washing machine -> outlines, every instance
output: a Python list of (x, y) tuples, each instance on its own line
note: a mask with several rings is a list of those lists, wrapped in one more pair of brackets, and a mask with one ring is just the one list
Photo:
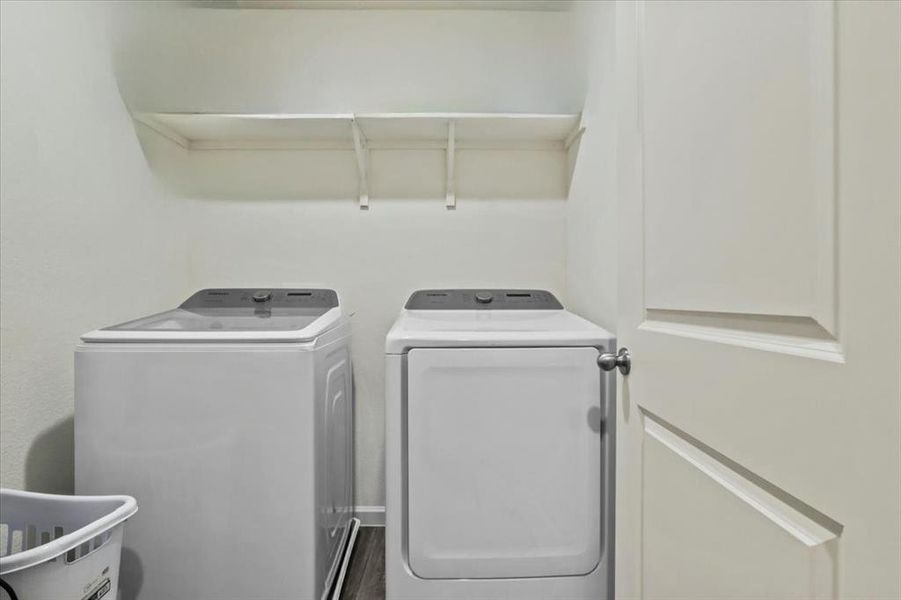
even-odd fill
[(136, 498), (142, 510), (129, 523), (122, 556), (120, 585), (125, 599), (263, 599), (319, 600), (328, 596), (351, 526), (353, 507), (353, 396), (349, 322), (333, 289), (204, 289), (173, 310), (85, 334), (75, 353), (75, 489), (78, 494), (128, 493)]
[(614, 378), (597, 367), (599, 354), (616, 348), (612, 334), (568, 311), (548, 290), (419, 290), (410, 297), (386, 338), (386, 579), (388, 600), (474, 599), (591, 600), (613, 599)]

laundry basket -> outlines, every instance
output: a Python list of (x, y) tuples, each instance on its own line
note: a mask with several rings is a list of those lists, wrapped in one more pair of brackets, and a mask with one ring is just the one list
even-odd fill
[(129, 496), (66, 496), (0, 489), (0, 600), (116, 600), (120, 557), (125, 520), (137, 512), (136, 500)]

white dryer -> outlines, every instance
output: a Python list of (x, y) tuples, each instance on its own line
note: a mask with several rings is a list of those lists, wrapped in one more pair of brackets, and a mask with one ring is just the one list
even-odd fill
[(321, 600), (331, 586), (353, 516), (352, 462), (353, 398), (349, 345), (350, 324), (333, 289), (207, 289), (196, 293), (177, 309), (83, 335), (75, 354), (75, 485), (77, 494), (127, 493), (137, 498), (142, 510), (129, 524), (122, 560), (121, 585), (125, 598), (215, 600), (263, 598)]
[(614, 377), (597, 367), (599, 354), (616, 348), (612, 334), (564, 309), (550, 292), (538, 290), (424, 290), (413, 293), (387, 337), (386, 412), (386, 575), (388, 600), (470, 599), (613, 600)]

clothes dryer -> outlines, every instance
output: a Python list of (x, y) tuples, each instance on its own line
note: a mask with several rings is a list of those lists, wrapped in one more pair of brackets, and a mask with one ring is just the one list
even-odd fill
[(389, 600), (493, 598), (595, 600), (613, 597), (614, 377), (598, 368), (598, 355), (616, 349), (613, 335), (565, 309), (551, 293), (541, 290), (447, 290), (419, 290), (411, 296), (387, 337), (386, 435), (387, 439), (386, 574)]

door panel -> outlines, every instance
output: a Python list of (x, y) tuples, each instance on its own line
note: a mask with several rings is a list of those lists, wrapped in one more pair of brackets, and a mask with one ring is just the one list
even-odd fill
[(768, 5), (750, 2), (655, 2), (642, 4), (641, 114), (644, 140), (645, 256), (645, 287), (647, 309), (821, 318), (827, 331), (832, 327), (834, 308), (833, 153), (834, 121), (832, 5), (801, 0)]
[(679, 437), (668, 438), (666, 429), (647, 418), (644, 448), (644, 522), (647, 532), (643, 538), (645, 595), (652, 598), (732, 599), (764, 598), (784, 600), (791, 599), (829, 598), (834, 569), (826, 542), (836, 538), (835, 534), (774, 498), (714, 460), (708, 462), (680, 449)]
[(829, 3), (803, 0), (775, 4), (746, 2), (656, 2), (639, 4), (642, 35), (639, 107), (642, 130), (644, 218), (644, 292), (650, 327), (668, 326), (668, 331), (695, 332), (699, 326), (739, 330), (730, 340), (741, 343), (741, 332), (782, 339), (788, 351), (793, 343), (805, 347), (812, 342), (837, 352), (835, 315), (834, 70), (833, 6)]
[(617, 52), (619, 93), (620, 307), (618, 338), (633, 351), (633, 372), (618, 389), (617, 598), (899, 598), (901, 443), (899, 396), (901, 265), (899, 160), (901, 13), (898, 3), (762, 2), (654, 2), (619, 2), (617, 10)]
[(421, 578), (501, 578), (587, 574), (600, 562), (602, 533), (599, 508), (602, 496), (601, 401), (600, 375), (595, 348), (510, 348), (502, 349), (414, 349), (408, 353), (408, 519), (410, 568)]
[(835, 573), (829, 548), (841, 531), (840, 525), (727, 459), (681, 431), (676, 431), (647, 415), (643, 420), (644, 496), (643, 500), (645, 593), (648, 597), (725, 598), (829, 598)]

